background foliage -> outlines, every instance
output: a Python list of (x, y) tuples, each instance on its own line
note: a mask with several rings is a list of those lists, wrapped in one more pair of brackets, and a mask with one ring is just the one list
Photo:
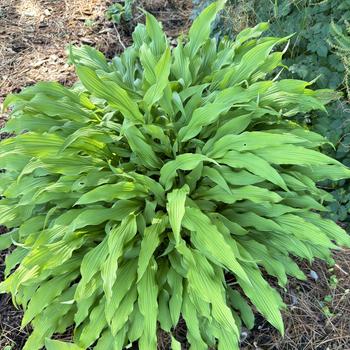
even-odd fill
[(106, 12), (107, 19), (112, 20), (115, 24), (119, 24), (123, 18), (126, 22), (131, 20), (133, 15), (132, 10), (132, 5), (133, 7), (134, 0), (126, 0), (124, 4), (116, 3), (110, 5)]
[[(250, 0), (246, 1), (238, 0), (230, 0), (215, 25), (214, 31), (217, 36), (227, 35), (233, 37), (243, 28), (261, 22), (270, 21), (270, 28), (266, 35), (285, 36), (291, 33), (295, 33), (285, 54), (284, 63), (290, 68), (283, 70), (280, 76), (311, 81), (317, 78), (313, 86), (317, 88), (327, 88), (338, 89), (344, 93), (344, 98), (333, 103), (328, 106), (328, 113), (320, 112), (313, 113), (297, 120), (314, 130), (324, 135), (335, 145), (335, 149), (326, 146), (324, 152), (338, 159), (346, 165), (350, 166), (350, 108), (348, 100), (345, 77), (347, 76), (345, 66), (347, 62), (350, 44), (343, 38), (339, 41), (339, 34), (335, 35), (334, 24), (339, 31), (344, 30), (346, 24), (346, 20), (350, 18), (350, 0), (327, 0), (323, 1), (311, 0)], [(333, 211), (330, 215), (335, 221), (342, 222), (349, 230), (349, 222), (348, 215), (350, 208), (350, 185), (348, 181), (343, 181), (335, 184), (325, 183), (324, 186), (330, 190), (335, 197), (337, 201), (328, 207)], [(194, 15), (204, 6), (212, 1), (197, 1), (195, 3)]]

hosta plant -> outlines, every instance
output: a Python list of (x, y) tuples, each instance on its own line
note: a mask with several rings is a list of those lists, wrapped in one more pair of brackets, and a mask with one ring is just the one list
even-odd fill
[[(338, 180), (350, 176), (350, 171), (338, 162), (318, 151), (327, 139), (288, 120), (295, 114), (321, 108), (333, 96), (330, 91), (309, 89), (310, 83), (298, 80), (278, 80), (282, 54), (276, 47), (284, 48), (289, 38), (259, 37), (268, 26), (264, 23), (240, 33), (234, 42), (209, 38), (211, 23), (223, 5), (222, 1), (210, 5), (194, 22), (187, 36), (180, 37), (176, 47), (172, 49), (156, 18), (148, 14), (145, 26), (138, 25), (133, 35), (134, 44), (109, 63), (101, 53), (89, 47), (70, 48), (70, 60), (75, 66), (80, 82), (70, 89), (55, 83), (40, 83), (6, 99), (3, 107), (11, 107), (11, 116), (6, 128), (17, 135), (0, 143), (1, 183), (0, 222), (11, 230), (0, 238), (2, 250), (14, 246), (6, 259), (5, 279), (0, 285), (0, 292), (11, 293), (14, 303), (24, 308), (23, 326), (30, 323), (34, 329), (23, 350), (51, 349), (122, 349), (135, 342), (143, 350), (156, 349), (158, 329), (172, 334), (172, 349), (181, 349), (173, 330), (181, 319), (186, 323), (188, 341), (193, 349), (217, 348), (224, 350), (238, 349), (240, 326), (253, 327), (255, 309), (283, 333), (280, 310), (284, 305), (278, 293), (266, 280), (269, 274), (284, 287), (288, 275), (303, 279), (304, 275), (292, 258), (297, 257), (311, 261), (316, 257), (332, 262), (330, 250), (340, 245), (350, 246), (349, 236), (334, 223), (320, 216), (331, 196), (315, 184), (324, 179)], [(73, 344), (50, 340), (57, 333), (64, 333), (70, 327), (74, 328)], [(272, 80), (265, 79), (277, 72)]]

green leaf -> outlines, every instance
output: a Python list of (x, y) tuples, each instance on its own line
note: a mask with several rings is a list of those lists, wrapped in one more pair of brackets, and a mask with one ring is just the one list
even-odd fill
[(171, 268), (168, 273), (167, 280), (169, 285), (171, 289), (171, 296), (169, 301), (169, 305), (170, 315), (173, 325), (178, 323), (182, 306), (183, 298), (183, 280), (182, 276), (178, 274), (175, 270), (176, 269)]
[(160, 325), (161, 329), (169, 333), (172, 327), (172, 323), (169, 308), (168, 302), (169, 300), (169, 293), (165, 290), (164, 289), (159, 293), (158, 300), (158, 318)]
[(93, 344), (95, 340), (99, 338), (101, 333), (106, 326), (106, 321), (105, 316), (103, 311), (105, 307), (105, 299), (103, 298), (92, 310), (89, 317), (88, 322), (79, 335), (75, 341), (77, 344), (83, 348), (86, 348)]
[(217, 1), (212, 4), (205, 9), (195, 20), (192, 25), (189, 31), (189, 42), (186, 46), (186, 48), (189, 52), (189, 56), (193, 57), (197, 52), (200, 47), (204, 44), (209, 37), (211, 26), (211, 24), (214, 20), (218, 12), (224, 7), (225, 1)]
[(277, 44), (287, 40), (289, 37), (281, 39), (277, 38), (269, 38), (262, 42), (258, 44), (243, 55), (239, 63), (233, 66), (226, 74), (223, 79), (220, 83), (221, 88), (226, 88), (233, 85), (242, 83), (243, 80), (248, 80), (253, 73), (262, 65), (263, 65), (266, 59), (273, 48)]
[(77, 73), (81, 81), (86, 89), (98, 97), (106, 100), (113, 107), (120, 111), (126, 119), (136, 123), (141, 123), (145, 120), (139, 110), (137, 103), (131, 99), (127, 92), (115, 83), (111, 81), (102, 81), (98, 76), (92, 69), (85, 66), (81, 66), (77, 65), (76, 67)]
[(334, 248), (333, 244), (327, 236), (327, 235), (322, 232), (318, 227), (310, 223), (295, 215), (290, 214), (286, 214), (276, 218), (275, 221), (284, 229), (288, 232), (296, 236), (298, 239), (312, 242), (317, 245), (324, 246), (330, 248)]
[(312, 165), (314, 166), (309, 166), (297, 167), (299, 172), (308, 176), (312, 179), (316, 181), (322, 181), (328, 179), (335, 180), (339, 180), (347, 178), (350, 176), (350, 169), (347, 168), (341, 165)]
[(338, 225), (334, 222), (330, 220), (322, 218), (319, 214), (310, 212), (307, 213), (305, 212), (301, 214), (305, 220), (309, 222), (321, 229), (330, 239), (334, 239), (340, 246), (350, 247), (350, 238), (349, 234)]
[(162, 30), (161, 24), (157, 21), (155, 17), (149, 13), (146, 13), (146, 30), (148, 35), (151, 39), (152, 41), (152, 45), (151, 43), (153, 54), (156, 56), (160, 56), (165, 50), (166, 43), (165, 36)]
[(157, 214), (153, 220), (151, 226), (147, 227), (144, 232), (144, 236), (141, 243), (141, 247), (139, 255), (138, 266), (138, 281), (141, 279), (147, 269), (147, 268), (156, 249), (160, 243), (160, 236), (164, 231), (167, 226), (168, 221), (168, 217), (165, 215)]
[(136, 126), (127, 126), (124, 130), (125, 135), (128, 139), (131, 150), (138, 156), (140, 163), (151, 169), (155, 169), (160, 167), (162, 163), (155, 153), (147, 140), (144, 136), (138, 129)]
[(272, 147), (261, 149), (255, 150), (254, 153), (260, 157), (273, 164), (284, 164), (307, 165), (313, 165), (332, 164), (339, 165), (340, 163), (334, 159), (313, 150), (306, 149), (302, 147), (291, 145), (281, 145), (278, 147)]
[(227, 183), (225, 179), (221, 174), (220, 171), (214, 168), (205, 166), (203, 169), (203, 173), (202, 174), (203, 176), (207, 176), (210, 180), (217, 184), (218, 186), (229, 194), (232, 194), (231, 190)]
[(108, 235), (108, 246), (109, 256), (103, 263), (102, 271), (103, 285), (106, 296), (107, 301), (110, 301), (112, 297), (112, 288), (117, 278), (118, 262), (119, 259), (122, 255), (124, 247), (135, 235), (137, 231), (136, 220), (135, 215), (131, 214), (122, 220), (121, 224), (116, 226), (112, 228)]
[(265, 281), (258, 270), (251, 267), (245, 266), (244, 269), (249, 277), (252, 285), (248, 285), (247, 282), (238, 278), (239, 283), (245, 293), (257, 308), (259, 312), (263, 314), (263, 315), (273, 326), (279, 330), (282, 335), (284, 334), (284, 329), (282, 317), (279, 309), (284, 307), (282, 300), (278, 293)]
[(69, 55), (69, 59), (71, 63), (80, 65), (88, 67), (95, 70), (100, 69), (107, 71), (111, 70), (110, 69), (106, 59), (104, 55), (99, 51), (90, 46), (82, 45), (81, 47), (69, 46), (68, 51)]
[(78, 273), (74, 272), (75, 273), (61, 275), (53, 278), (47, 282), (43, 283), (34, 294), (31, 298), (23, 317), (21, 326), (24, 327), (46, 307), (69, 286), (70, 283), (77, 277)]
[(23, 348), (23, 350), (40, 350), (44, 345), (46, 339), (52, 336), (58, 324), (60, 319), (66, 316), (66, 315), (73, 306), (66, 302), (73, 297), (74, 292), (74, 288), (71, 288), (61, 295), (55, 303), (51, 303), (44, 311), (44, 312), (37, 316), (32, 323), (34, 329)]
[(147, 91), (144, 96), (144, 100), (150, 108), (155, 103), (163, 96), (163, 92), (168, 83), (168, 77), (170, 73), (170, 65), (171, 61), (170, 50), (171, 49), (167, 48), (160, 59), (157, 63), (154, 70), (156, 81)]
[(202, 129), (202, 127), (209, 125), (217, 121), (220, 115), (228, 112), (235, 104), (248, 102), (251, 98), (250, 94), (245, 92), (242, 88), (236, 86), (219, 92), (215, 99), (212, 103), (208, 103), (204, 106), (196, 109), (191, 117), (189, 124), (185, 126), (180, 130), (179, 135), (181, 142), (185, 142), (194, 137), (197, 136)]
[(246, 115), (240, 116), (233, 118), (225, 123), (221, 126), (218, 129), (213, 139), (210, 139), (207, 143), (203, 148), (203, 152), (206, 153), (208, 145), (209, 146), (214, 141), (228, 134), (233, 134), (235, 135), (240, 133), (244, 131), (248, 126), (252, 120), (252, 115), (248, 114)]
[(258, 131), (260, 132), (245, 132), (238, 135), (228, 135), (224, 136), (220, 139), (214, 144), (212, 149), (206, 154), (210, 157), (220, 157), (224, 156), (227, 151), (232, 150), (240, 152), (251, 151), (258, 150), (262, 148), (272, 147), (276, 147), (280, 148), (280, 146), (290, 143), (301, 143), (306, 142), (302, 138), (286, 133), (279, 135)]
[(232, 189), (229, 193), (225, 190), (218, 186), (216, 186), (208, 189), (206, 188), (200, 189), (199, 187), (196, 198), (197, 197), (209, 200), (230, 204), (243, 200), (249, 200), (255, 203), (271, 202), (274, 203), (281, 201), (283, 198), (276, 193), (260, 187), (254, 186), (243, 186), (238, 190)]
[(240, 311), (240, 315), (243, 321), (248, 329), (252, 329), (254, 326), (255, 318), (253, 312), (251, 308), (246, 301), (237, 290), (234, 290), (230, 288), (228, 288), (228, 292), (230, 301), (233, 307), (238, 310)]
[(176, 157), (176, 159), (168, 162), (161, 168), (160, 173), (160, 182), (165, 188), (167, 190), (172, 186), (173, 180), (176, 176), (176, 170), (192, 170), (200, 163), (206, 161), (216, 163), (215, 161), (203, 155), (199, 154), (185, 153), (187, 154), (182, 154)]
[(187, 293), (186, 293), (184, 297), (183, 308), (183, 315), (188, 331), (188, 339), (191, 345), (195, 347), (199, 350), (206, 350), (208, 347), (202, 338), (200, 328), (199, 320), (197, 316), (197, 312)]
[(158, 288), (157, 284), (155, 280), (155, 274), (157, 267), (157, 265), (154, 259), (151, 260), (143, 276), (137, 286), (138, 292), (139, 293), (138, 304), (140, 311), (144, 318), (144, 324), (143, 331), (141, 337), (139, 341), (139, 345), (141, 350), (149, 350), (157, 348), (157, 339), (156, 332), (157, 314), (158, 304), (157, 302)]
[(260, 37), (263, 32), (268, 30), (269, 29), (269, 25), (267, 22), (263, 22), (258, 24), (254, 27), (252, 28), (247, 28), (243, 29), (240, 33), (237, 34), (236, 41), (236, 46), (241, 45), (248, 40), (254, 38)]
[(194, 245), (208, 257), (209, 259), (222, 265), (229, 269), (234, 274), (241, 277), (249, 284), (249, 278), (242, 268), (235, 255), (233, 250), (223, 236), (211, 222), (209, 218), (198, 209), (186, 207), (186, 210), (183, 222), (184, 227), (192, 231), (191, 238)]
[(1, 234), (0, 237), (0, 251), (8, 248), (13, 244), (16, 239), (18, 239), (18, 232), (14, 230), (10, 232)]
[(134, 183), (130, 182), (123, 181), (115, 184), (108, 184), (100, 186), (82, 195), (75, 205), (80, 205), (92, 203), (102, 201), (110, 202), (116, 199), (129, 199), (137, 197), (144, 197), (147, 193), (144, 187)]
[(142, 315), (139, 310), (137, 303), (134, 305), (134, 309), (133, 312), (130, 317), (130, 327), (128, 331), (128, 337), (131, 343), (137, 340), (141, 337), (143, 330), (143, 324), (144, 320)]
[[(171, 67), (171, 72), (175, 77), (178, 81), (183, 81), (185, 85), (186, 86), (187, 86), (192, 82), (192, 78), (191, 73), (189, 66), (190, 65), (190, 61), (189, 57), (186, 56), (185, 50), (182, 43), (181, 38), (178, 38), (178, 42), (177, 46), (173, 49), (173, 52), (174, 60)], [(184, 91), (185, 90), (180, 91), (183, 93)], [(181, 98), (179, 94), (180, 99), (181, 101)], [(180, 109), (184, 109), (182, 108), (180, 107)], [(181, 106), (182, 102), (180, 105)]]
[(81, 279), (78, 284), (75, 296), (76, 300), (80, 301), (79, 300), (84, 298), (88, 284), (97, 272), (101, 271), (102, 262), (107, 258), (108, 252), (108, 248), (107, 239), (106, 237), (103, 241), (89, 251), (84, 257), (82, 261), (80, 270), (81, 274)]
[(86, 209), (82, 210), (80, 214), (72, 221), (70, 226), (72, 230), (76, 230), (90, 225), (98, 225), (109, 220), (113, 220), (120, 221), (126, 216), (138, 209), (139, 205), (136, 201), (119, 201), (111, 208), (104, 208), (104, 207), (96, 209)]
[(169, 217), (169, 221), (173, 231), (175, 239), (175, 243), (178, 244), (180, 240), (181, 228), (182, 219), (185, 213), (185, 204), (186, 198), (189, 192), (189, 187), (186, 185), (179, 189), (175, 189), (167, 195), (168, 202), (167, 205), (167, 209)]
[[(113, 336), (117, 339), (119, 338), (117, 333), (125, 331), (125, 325), (129, 319), (129, 315), (132, 313), (136, 299), (137, 299), (137, 291), (136, 286), (133, 286), (128, 292), (121, 303), (120, 303), (115, 315), (114, 316), (111, 323), (111, 331)], [(120, 339), (121, 344), (122, 343), (122, 339)]]
[(45, 346), (47, 350), (82, 350), (82, 348), (74, 344), (68, 343), (62, 341), (49, 339), (46, 339), (45, 342)]
[[(129, 294), (130, 289), (132, 288), (137, 278), (137, 262), (131, 259), (117, 269), (116, 280), (112, 289), (112, 293), (113, 297), (106, 305), (105, 313), (107, 321), (111, 326), (114, 336), (118, 329), (122, 325), (116, 326), (116, 322), (118, 322), (119, 312), (120, 307), (127, 307), (124, 312), (131, 306), (133, 307), (132, 302), (134, 299), (134, 292)], [(127, 305), (123, 305), (126, 298), (128, 300)]]
[(107, 349), (116, 350), (121, 348), (117, 346), (120, 345), (120, 341), (121, 340), (116, 341), (112, 334), (111, 334), (110, 330), (105, 330), (102, 334), (99, 340), (94, 348), (94, 350), (102, 350)]
[(171, 349), (174, 350), (181, 350), (181, 343), (178, 341), (172, 336), (171, 339)]
[(246, 169), (252, 173), (265, 179), (275, 184), (283, 189), (287, 190), (287, 187), (284, 181), (277, 171), (265, 160), (261, 157), (259, 157), (252, 153), (248, 152), (244, 154), (244, 157), (239, 153), (235, 151), (228, 151), (224, 157), (218, 160), (219, 163), (229, 165), (231, 168)]
[[(193, 250), (189, 249), (184, 245), (177, 248), (184, 257), (188, 266), (187, 265), (188, 272), (186, 277), (188, 280), (191, 296), (192, 294), (195, 301), (197, 297), (196, 307), (202, 312), (205, 307), (205, 303), (212, 303), (212, 309), (211, 313), (216, 322), (222, 327), (227, 330), (238, 339), (238, 330), (231, 312), (223, 298), (221, 280), (217, 278), (212, 267), (205, 257), (201, 256)], [(202, 308), (199, 307), (201, 303)]]

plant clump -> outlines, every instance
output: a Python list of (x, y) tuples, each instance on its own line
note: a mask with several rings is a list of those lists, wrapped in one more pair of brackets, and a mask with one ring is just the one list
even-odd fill
[[(282, 287), (286, 284), (288, 275), (302, 279), (306, 278), (292, 258), (297, 257), (311, 261), (316, 257), (332, 262), (331, 250), (341, 245), (350, 246), (349, 236), (333, 222), (319, 216), (333, 196), (316, 186), (323, 179), (339, 180), (350, 176), (350, 170), (319, 151), (327, 139), (289, 120), (294, 115), (321, 108), (333, 97), (330, 90), (310, 90), (309, 83), (299, 80), (279, 80), (276, 72), (282, 65), (282, 53), (275, 47), (287, 43), (288, 38), (259, 37), (269, 26), (265, 23), (243, 30), (234, 41), (210, 38), (211, 23), (225, 3), (220, 1), (209, 6), (194, 22), (188, 35), (180, 37), (175, 48), (171, 48), (161, 26), (152, 15), (146, 14), (146, 24), (137, 26), (133, 35), (134, 44), (109, 63), (100, 52), (87, 46), (70, 48), (70, 61), (75, 65), (80, 81), (71, 89), (52, 82), (39, 83), (7, 98), (3, 107), (11, 106), (11, 117), (5, 129), (18, 135), (0, 143), (0, 167), (7, 170), (0, 174), (0, 222), (11, 230), (0, 236), (0, 249), (16, 246), (6, 259), (5, 279), (0, 285), (0, 292), (11, 293), (14, 303), (24, 309), (23, 326), (30, 323), (34, 329), (23, 350), (54, 349), (123, 349), (135, 341), (142, 350), (157, 349), (157, 328), (171, 334), (181, 318), (186, 322), (188, 340), (193, 350), (214, 347), (224, 350), (238, 349), (241, 324), (252, 329), (255, 309), (283, 334), (283, 326), (280, 310), (285, 306), (279, 294), (265, 279), (266, 274), (274, 276)], [(57, 333), (61, 333), (74, 326), (73, 345), (50, 339)], [(179, 341), (172, 335), (172, 349), (180, 349)]]

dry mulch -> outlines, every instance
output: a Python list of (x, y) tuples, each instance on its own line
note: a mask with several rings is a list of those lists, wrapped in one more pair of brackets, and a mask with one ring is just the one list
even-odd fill
[(284, 300), (288, 307), (283, 316), (285, 325), (285, 336), (283, 337), (262, 318), (253, 332), (247, 332), (246, 339), (242, 344), (242, 350), (350, 350), (350, 249), (335, 252), (336, 265), (330, 269), (325, 263), (318, 260), (313, 263), (311, 267), (305, 262), (301, 262), (301, 267), (308, 277), (307, 281), (302, 281), (291, 279), (285, 291), (281, 291)]
[(131, 34), (136, 23), (142, 21), (144, 16), (140, 8), (146, 9), (162, 21), (169, 36), (176, 36), (182, 30), (187, 30), (192, 3), (190, 0), (139, 0), (135, 2), (133, 20), (116, 25), (106, 19), (106, 10), (114, 1), (106, 0), (0, 0), (0, 98), (4, 98), (8, 93), (17, 92), (24, 87), (41, 80), (47, 80), (58, 81), (69, 86), (76, 78), (72, 67), (67, 65), (65, 49), (68, 44), (86, 44), (94, 46), (110, 57), (121, 52), (130, 42)]
[[(141, 7), (152, 13), (161, 21), (168, 35), (174, 37), (189, 28), (192, 0), (137, 0), (132, 21), (116, 25), (106, 20), (105, 11), (113, 1), (92, 0), (0, 0), (0, 103), (8, 93), (18, 92), (24, 87), (41, 80), (54, 80), (70, 86), (76, 79), (73, 69), (66, 64), (65, 48), (69, 43), (78, 44), (90, 44), (105, 53), (109, 58), (119, 53), (130, 44), (132, 31), (136, 23), (143, 20), (143, 14), (137, 7)], [(273, 350), (350, 350), (350, 300), (349, 295), (350, 277), (350, 250), (336, 252), (337, 265), (331, 270), (324, 263), (316, 261), (311, 268), (302, 262), (304, 271), (310, 276), (306, 282), (291, 280), (285, 291), (281, 291), (288, 308), (284, 313), (286, 333), (283, 339), (262, 317), (257, 317), (257, 326), (251, 331), (243, 331), (242, 350)], [(28, 335), (28, 329), (20, 330), (22, 311), (14, 309), (9, 295), (0, 295), (0, 349), (2, 350), (8, 345), (12, 346), (12, 350), (21, 350)], [(169, 337), (159, 334), (160, 349), (164, 350), (169, 348)], [(0, 281), (3, 277), (4, 261), (6, 252), (0, 252)], [(185, 325), (179, 325), (177, 332), (178, 339), (185, 339)], [(0, 115), (0, 130), (3, 125), (6, 115)], [(0, 139), (10, 136), (0, 132)], [(4, 232), (4, 227), (0, 226), (0, 234)]]

